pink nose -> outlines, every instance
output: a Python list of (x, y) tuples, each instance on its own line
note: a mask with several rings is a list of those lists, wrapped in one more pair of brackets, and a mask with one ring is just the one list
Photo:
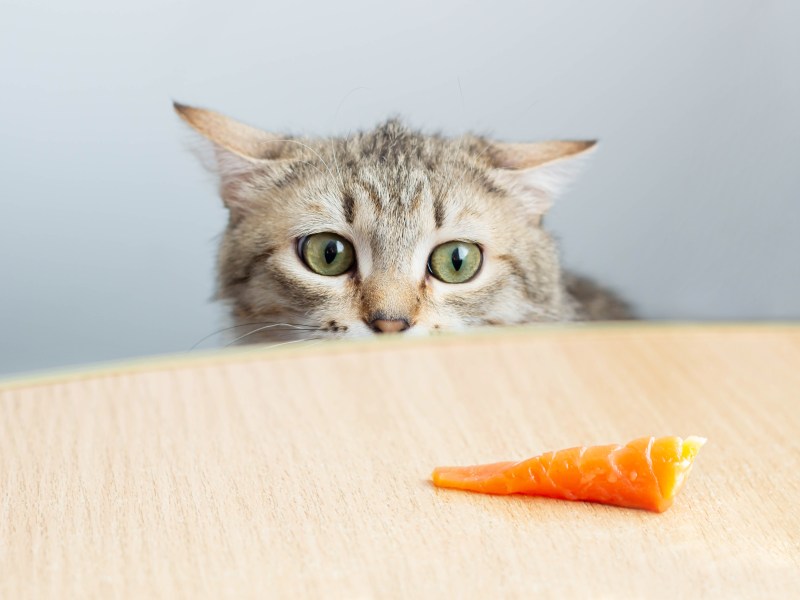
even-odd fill
[(376, 333), (397, 333), (405, 330), (409, 328), (409, 323), (403, 319), (378, 319), (370, 322), (370, 325)]

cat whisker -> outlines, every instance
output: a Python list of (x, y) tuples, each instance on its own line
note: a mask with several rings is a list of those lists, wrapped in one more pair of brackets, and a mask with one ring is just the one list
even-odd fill
[(307, 331), (319, 331), (323, 329), (312, 325), (292, 324), (262, 321), (260, 322), (243, 323), (223, 328), (213, 332), (205, 336), (192, 345), (189, 351), (196, 349), (200, 344), (218, 334), (242, 327), (263, 325), (288, 327), (292, 329), (297, 329)]
[[(229, 347), (239, 341), (259, 332), (276, 327), (289, 327), (287, 328), (303, 331), (323, 331), (323, 328), (319, 327), (315, 328), (284, 323), (272, 323), (258, 328), (236, 338), (225, 345), (225, 347)], [(303, 340), (309, 339), (311, 338), (303, 338)]]

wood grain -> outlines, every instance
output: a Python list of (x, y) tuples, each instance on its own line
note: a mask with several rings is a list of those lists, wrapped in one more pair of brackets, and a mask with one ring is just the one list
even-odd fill
[[(318, 345), (289, 352), (262, 350), (217, 354), (0, 387), (0, 598), (82, 598), (411, 597), (441, 595), (460, 597), (736, 597), (793, 596), (800, 581), (800, 327), (660, 327), (626, 326), (617, 328), (557, 328), (405, 342)], [(685, 488), (671, 510), (661, 515), (597, 505), (520, 497), (493, 497), (434, 489), (427, 480), (433, 466), (523, 458), (547, 449), (627, 440), (647, 434), (703, 435), (709, 439)]]

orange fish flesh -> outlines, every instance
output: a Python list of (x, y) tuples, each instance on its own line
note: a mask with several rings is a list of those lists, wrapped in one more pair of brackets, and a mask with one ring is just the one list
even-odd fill
[(669, 508), (689, 475), (694, 460), (706, 439), (694, 436), (684, 439), (674, 437), (644, 437), (623, 445), (609, 445), (573, 448), (547, 453), (519, 462), (507, 462), (465, 467), (438, 467), (432, 472), (434, 486), (491, 494), (521, 494), (600, 503), (662, 512)]

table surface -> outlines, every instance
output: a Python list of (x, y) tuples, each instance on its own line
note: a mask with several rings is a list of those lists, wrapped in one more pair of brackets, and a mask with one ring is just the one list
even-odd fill
[[(0, 598), (53, 597), (418, 597), (444, 592), (455, 597), (559, 597), (791, 596), (800, 582), (800, 326), (666, 326), (622, 325), (533, 328), (457, 337), (322, 344), (294, 349), (256, 348), (166, 359), (0, 385)], [(676, 504), (664, 514), (548, 499), (486, 496), (433, 488), (428, 479), (433, 466), (524, 458), (546, 450), (669, 434), (706, 436), (709, 440)]]

